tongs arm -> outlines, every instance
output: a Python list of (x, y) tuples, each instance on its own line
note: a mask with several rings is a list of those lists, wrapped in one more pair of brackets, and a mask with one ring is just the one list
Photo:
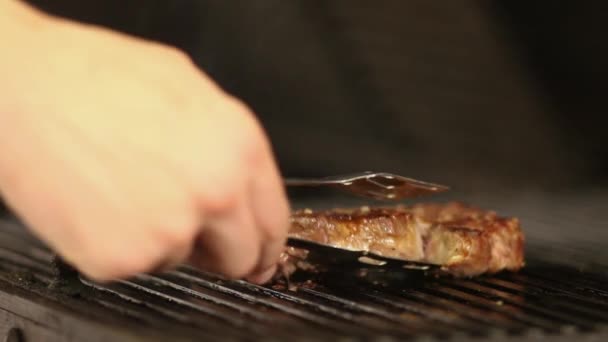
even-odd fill
[(307, 250), (309, 253), (306, 260), (316, 262), (338, 264), (358, 264), (369, 267), (396, 268), (402, 270), (433, 271), (439, 270), (442, 266), (421, 262), (387, 257), (365, 251), (352, 250), (335, 247), (293, 237), (289, 237), (287, 241), (287, 245), (295, 248)]
[(381, 200), (399, 200), (424, 195), (428, 195), (443, 192), (449, 189), (447, 186), (427, 182), (401, 176), (384, 172), (368, 172), (359, 173), (320, 178), (288, 178), (284, 179), (284, 184), (289, 187), (300, 186), (332, 186), (355, 195)]

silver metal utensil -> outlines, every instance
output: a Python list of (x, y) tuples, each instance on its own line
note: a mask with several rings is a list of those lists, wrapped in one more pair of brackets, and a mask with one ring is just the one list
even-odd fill
[(383, 256), (378, 254), (360, 250), (353, 250), (335, 247), (299, 238), (289, 237), (286, 244), (291, 247), (308, 250), (308, 254), (306, 260), (313, 263), (344, 265), (356, 265), (375, 268), (392, 269), (431, 272), (436, 272), (441, 269), (441, 265), (432, 264)]
[(304, 186), (311, 187), (330, 186), (360, 196), (381, 200), (400, 200), (405, 198), (409, 198), (443, 192), (449, 189), (447, 186), (426, 182), (385, 172), (375, 172), (368, 171), (364, 172), (342, 175), (320, 178), (288, 178), (284, 179), (285, 185), (289, 187), (300, 187)]

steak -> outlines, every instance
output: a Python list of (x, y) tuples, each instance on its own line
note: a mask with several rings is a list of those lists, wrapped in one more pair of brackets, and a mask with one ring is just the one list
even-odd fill
[[(524, 266), (524, 237), (518, 218), (499, 217), (495, 212), (483, 210), (455, 202), (443, 204), (419, 204), (411, 206), (403, 206), (375, 208), (364, 207), (351, 209), (336, 209), (325, 211), (299, 210), (294, 212), (291, 217), (290, 236), (345, 249), (365, 251), (383, 256), (440, 265), (443, 273), (459, 277), (467, 277), (506, 270), (517, 271)], [(283, 274), (287, 276), (299, 268), (312, 267), (306, 263), (307, 251), (289, 247), (282, 254), (281, 263)]]

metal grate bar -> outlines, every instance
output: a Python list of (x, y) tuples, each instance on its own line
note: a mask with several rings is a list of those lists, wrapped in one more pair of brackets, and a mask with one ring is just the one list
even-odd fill
[[(597, 281), (586, 278), (585, 274), (563, 275), (557, 276), (550, 274), (544, 274), (527, 272), (525, 274), (528, 280), (536, 279), (536, 281), (541, 283), (545, 286), (550, 286), (563, 292), (574, 295), (579, 299), (581, 299), (586, 302), (591, 302), (595, 303), (597, 299), (608, 304), (608, 289), (604, 286), (603, 288)], [(568, 279), (576, 279), (576, 281), (572, 281)], [(589, 298), (590, 294), (593, 298)]]
[(139, 294), (131, 295), (126, 291), (116, 284), (112, 285), (106, 285), (102, 286), (90, 281), (82, 279), (83, 283), (95, 290), (112, 295), (126, 303), (146, 308), (154, 312), (183, 323), (193, 323), (188, 315), (181, 313), (177, 313), (170, 309), (163, 308), (162, 306), (154, 304), (145, 300), (137, 298)]
[(404, 298), (398, 298), (392, 295), (375, 291), (368, 292), (362, 295), (379, 303), (421, 316), (429, 320), (435, 327), (439, 323), (445, 326), (446, 330), (455, 328), (467, 332), (474, 333), (479, 331), (478, 321), (463, 317), (455, 312), (432, 306), (420, 301), (410, 301)]
[[(581, 284), (576, 284), (566, 285), (559, 279), (552, 277), (542, 277), (545, 279), (538, 279), (528, 274), (512, 275), (511, 279), (527, 286), (536, 288), (544, 291), (547, 293), (553, 293), (554, 295), (569, 301), (571, 304), (586, 305), (591, 304), (602, 308), (608, 310), (608, 302), (604, 297), (594, 298), (589, 298), (589, 296), (581, 294), (577, 289)], [(603, 293), (603, 291), (595, 289), (595, 292)]]
[(541, 327), (550, 330), (556, 325), (521, 314), (520, 310), (508, 304), (501, 304), (476, 295), (472, 295), (454, 288), (432, 285), (424, 289), (424, 291), (430, 293), (447, 298), (463, 302), (472, 307), (478, 308), (498, 319), (500, 323), (511, 327), (506, 330), (520, 332), (530, 327)]
[[(291, 334), (302, 329), (304, 323), (308, 319), (300, 317), (308, 314), (306, 313), (293, 315), (287, 314), (285, 310), (279, 310), (255, 300), (243, 300), (241, 296), (236, 296), (226, 293), (221, 289), (211, 289), (211, 286), (207, 286), (170, 274), (162, 274), (162, 279), (169, 281), (171, 285), (167, 284), (167, 286), (175, 286), (188, 289), (187, 291), (192, 297), (201, 298), (199, 304), (205, 305), (204, 300), (231, 309), (233, 315), (242, 314), (265, 324), (271, 324), (273, 331), (284, 330), (287, 334)], [(326, 335), (334, 330), (328, 331), (322, 324), (318, 324), (319, 329), (314, 329), (308, 328), (306, 334), (310, 336), (314, 334), (318, 331)], [(215, 284), (220, 281), (219, 279), (215, 279)], [(230, 289), (229, 284), (225, 285)], [(295, 308), (288, 308), (287, 310), (293, 309)]]
[(473, 281), (446, 281), (452, 286), (469, 293), (483, 297), (500, 305), (506, 304), (516, 308), (520, 308), (522, 312), (528, 313), (520, 316), (533, 322), (537, 322), (538, 327), (543, 327), (550, 331), (555, 331), (555, 322), (560, 322), (563, 324), (576, 324), (587, 329), (592, 329), (593, 325), (588, 323), (586, 320), (576, 318), (558, 311), (547, 309), (541, 306), (530, 304), (524, 297), (505, 292), (488, 286), (482, 285)]
[(32, 246), (25, 239), (8, 234), (4, 231), (0, 231), (0, 252), (4, 253), (1, 257), (5, 257), (11, 260), (18, 260), (22, 263), (30, 266), (42, 272), (48, 273), (51, 270), (50, 265), (53, 257), (51, 253), (37, 246)]
[[(148, 296), (144, 296), (138, 291), (134, 291), (123, 284), (115, 284), (102, 286), (93, 282), (83, 279), (83, 283), (100, 293), (110, 295), (99, 298), (91, 299), (97, 304), (105, 308), (112, 310), (128, 317), (133, 317), (148, 324), (151, 329), (159, 329), (165, 327), (178, 331), (183, 334), (190, 332), (192, 337), (211, 337), (215, 336), (215, 338), (226, 337), (223, 331), (217, 331), (221, 327), (230, 328), (214, 317), (205, 316), (205, 319), (198, 319), (192, 312), (176, 311), (175, 308), (167, 307), (151, 301)], [(232, 329), (229, 339), (238, 338), (246, 339), (244, 332), (238, 329)], [(120, 309), (126, 306), (127, 310)]]
[(181, 285), (177, 282), (168, 281), (168, 280), (154, 276), (145, 275), (141, 275), (136, 278), (141, 279), (155, 283), (174, 290), (182, 292), (187, 295), (201, 300), (231, 309), (240, 314), (243, 314), (255, 319), (262, 321), (274, 321), (274, 319), (266, 313), (246, 306), (241, 303), (236, 303), (223, 299), (216, 295), (210, 295)]
[[(170, 303), (185, 307), (209, 316), (223, 321), (232, 325), (236, 328), (248, 328), (248, 320), (242, 317), (236, 317), (233, 315), (228, 315), (224, 312), (211, 308), (207, 306), (197, 305), (167, 294), (139, 284), (139, 283), (128, 281), (120, 281), (121, 284), (124, 284), (138, 291), (148, 294), (146, 302), (151, 302), (151, 297), (157, 297)], [(188, 320), (192, 322), (195, 321), (189, 313)], [(172, 309), (176, 311), (180, 309), (174, 305)]]
[[(237, 302), (231, 302), (218, 296), (185, 287), (175, 282), (152, 276), (140, 276), (139, 279), (146, 279), (145, 283), (139, 282), (137, 283), (151, 291), (150, 293), (161, 297), (170, 302), (206, 313), (210, 312), (238, 328), (251, 330), (253, 332), (266, 336), (271, 334), (279, 338), (286, 338), (293, 335), (294, 330), (301, 326), (290, 316), (274, 314), (271, 312), (260, 310), (260, 307), (250, 307), (249, 303)], [(152, 286), (158, 287), (158, 291), (149, 289)]]
[(12, 263), (25, 271), (29, 272), (34, 271), (35, 274), (42, 275), (46, 277), (51, 278), (52, 276), (52, 272), (48, 266), (42, 265), (26, 255), (24, 255), (21, 253), (7, 249), (0, 249), (0, 258), (4, 262)]
[(127, 303), (123, 301), (118, 302), (118, 303), (104, 299), (98, 299), (94, 302), (100, 305), (105, 308), (117, 312), (122, 316), (126, 316), (139, 322), (144, 322), (151, 325), (157, 322), (157, 319), (154, 319), (152, 315), (147, 312), (145, 313), (140, 310), (135, 309), (130, 306), (134, 303), (131, 303), (132, 299)]
[[(419, 302), (404, 303), (408, 302), (402, 298), (395, 298), (385, 293), (380, 293), (372, 287), (362, 287), (354, 289), (344, 285), (343, 289), (335, 292), (329, 288), (323, 287), (320, 291), (316, 291), (320, 297), (326, 297), (326, 292), (334, 300), (338, 302), (348, 301), (346, 305), (352, 305), (349, 303), (359, 303), (368, 305), (380, 306), (384, 312), (381, 316), (388, 316), (399, 317), (402, 321), (406, 321), (419, 330), (419, 334), (436, 336), (441, 338), (451, 334), (454, 328), (458, 327), (459, 331), (471, 334), (477, 334), (480, 328), (472, 323), (467, 326), (463, 319), (448, 311), (434, 308)], [(375, 307), (373, 310), (378, 311)], [(306, 289), (302, 291), (310, 291)]]
[[(52, 278), (40, 273), (30, 273), (32, 269), (25, 265), (17, 263), (0, 263), (0, 270), (2, 270), (4, 274), (0, 274), (0, 278), (9, 282), (14, 282), (15, 280), (23, 282), (29, 282), (31, 279), (47, 286), (52, 282)], [(28, 279), (22, 279), (25, 275)]]
[(497, 312), (513, 321), (511, 330), (515, 332), (520, 332), (526, 329), (536, 327), (541, 328), (547, 332), (553, 332), (557, 331), (556, 323), (530, 315), (519, 308), (507, 302), (491, 300), (482, 296), (474, 295), (456, 288), (447, 289), (443, 288), (438, 292), (446, 294), (454, 298), (462, 299), (467, 301), (469, 305), (475, 306), (491, 312)]
[(364, 336), (371, 334), (381, 334), (384, 332), (374, 327), (368, 327), (365, 321), (356, 315), (333, 308), (323, 304), (305, 300), (294, 296), (284, 294), (280, 292), (238, 281), (232, 282), (225, 282), (231, 286), (225, 286), (205, 279), (200, 276), (196, 276), (183, 272), (185, 271), (203, 274), (189, 268), (184, 268), (184, 271), (174, 271), (168, 273), (208, 288), (248, 301), (281, 311), (294, 316), (337, 332), (344, 331), (351, 331), (356, 334)]
[[(586, 305), (581, 305), (579, 301), (568, 296), (559, 295), (554, 291), (542, 286), (533, 286), (527, 287), (521, 278), (516, 285), (506, 280), (500, 279), (484, 279), (482, 283), (490, 284), (494, 286), (499, 286), (506, 290), (510, 289), (524, 296), (526, 300), (536, 302), (546, 307), (571, 313), (575, 317), (585, 317), (594, 321), (605, 321), (606, 317), (604, 312), (595, 309)], [(549, 294), (552, 300), (546, 299)], [(595, 308), (597, 303), (593, 303)]]
[(429, 304), (444, 308), (445, 309), (454, 311), (463, 316), (489, 326), (499, 328), (503, 328), (510, 331), (520, 331), (526, 327), (522, 324), (511, 320), (508, 316), (503, 313), (494, 311), (490, 311), (468, 302), (460, 298), (439, 292), (433, 291), (426, 291), (424, 288), (419, 290), (402, 290), (401, 295), (410, 299), (423, 301)]
[[(381, 308), (375, 307), (358, 302), (339, 297), (331, 294), (327, 291), (321, 292), (304, 287), (298, 290), (298, 293), (303, 294), (307, 294), (318, 300), (319, 299), (348, 310), (355, 313), (367, 314), (379, 317), (384, 321), (393, 323), (400, 329), (395, 333), (418, 334), (425, 332), (427, 334), (432, 328), (423, 320), (419, 317), (410, 315), (402, 316), (399, 313), (392, 310), (387, 310), (387, 307)], [(349, 290), (346, 287), (345, 292)]]

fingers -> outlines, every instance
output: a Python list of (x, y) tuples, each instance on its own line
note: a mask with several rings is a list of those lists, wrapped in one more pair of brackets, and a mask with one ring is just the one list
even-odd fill
[[(269, 146), (261, 128), (248, 116), (242, 121), (253, 123), (241, 136), (247, 136), (240, 150), (242, 158), (238, 160), (240, 172), (236, 175), (237, 179), (229, 180), (238, 197), (238, 201), (231, 200), (226, 196), (226, 189), (213, 189), (213, 185), (197, 186), (203, 212), (207, 215), (214, 210), (220, 212), (208, 216), (197, 243), (192, 260), (194, 264), (207, 270), (238, 278), (244, 278), (255, 283), (263, 283), (270, 279), (274, 273), (278, 259), (284, 247), (288, 226), (289, 208), (282, 180), (276, 166)], [(217, 196), (221, 192), (224, 196)]]
[(250, 191), (243, 194), (235, 206), (206, 221), (205, 226), (199, 235), (190, 260), (193, 265), (211, 272), (219, 273), (232, 278), (244, 278), (255, 283), (264, 283), (271, 279), (276, 270), (276, 264), (284, 246), (287, 229), (288, 206), (281, 188), (276, 180), (264, 173), (264, 177), (254, 178), (251, 182)]
[(284, 248), (287, 235), (288, 227), (289, 208), (284, 189), (279, 173), (268, 153), (261, 163), (259, 172), (253, 177), (249, 197), (253, 215), (261, 239), (261, 252), (254, 272), (247, 280), (257, 283), (263, 283), (269, 280), (273, 275), (276, 268), (276, 264), (280, 255)]
[(275, 264), (266, 270), (261, 272), (255, 273), (247, 278), (248, 281), (257, 284), (264, 284), (270, 281), (276, 273), (278, 266)]
[(260, 253), (260, 244), (253, 217), (243, 194), (233, 207), (228, 210), (213, 214), (207, 219), (196, 241), (195, 249), (191, 256), (190, 260), (193, 265), (211, 272), (219, 273), (231, 278), (243, 278), (250, 274), (255, 267)]
[(169, 257), (166, 257), (151, 270), (151, 272), (156, 272), (161, 273), (173, 269), (187, 260), (192, 253), (193, 247), (194, 242), (190, 242), (188, 245), (178, 246), (167, 253)]

